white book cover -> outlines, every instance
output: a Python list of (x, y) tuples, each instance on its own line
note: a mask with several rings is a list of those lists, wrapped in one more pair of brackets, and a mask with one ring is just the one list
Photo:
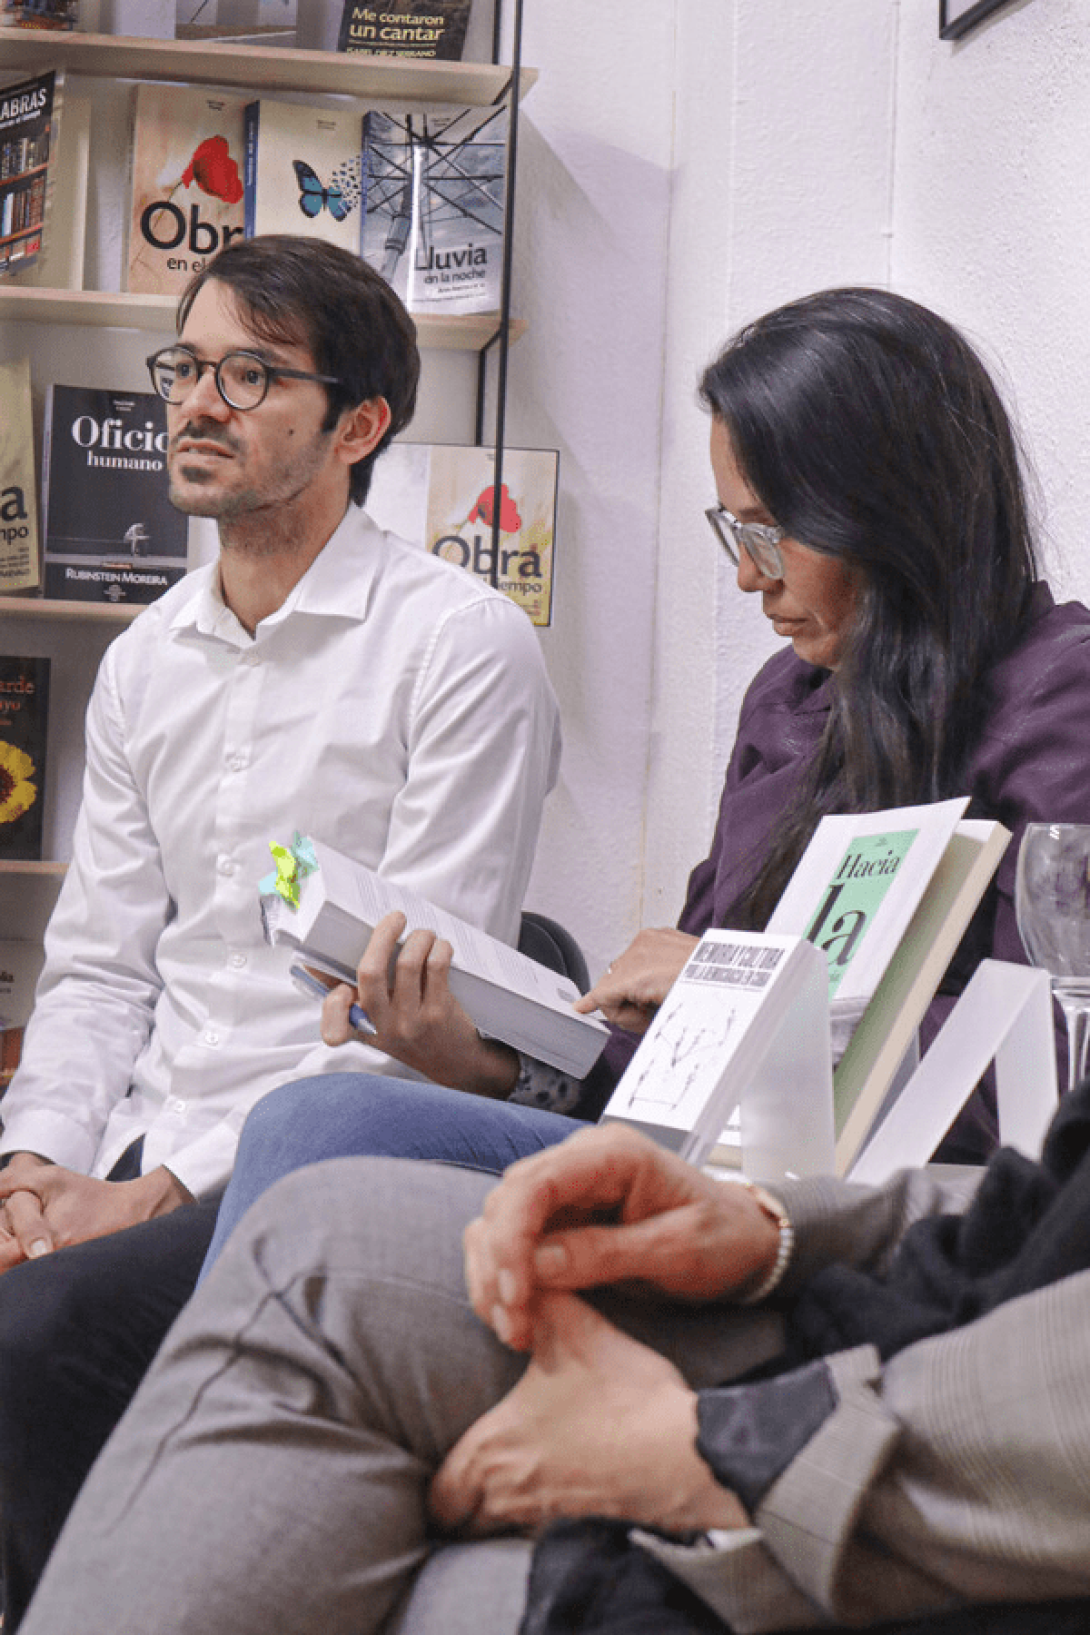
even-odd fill
[(130, 162), (130, 214), (127, 243), (127, 287), (130, 292), (180, 295), (191, 277), (221, 248), (243, 233), (244, 96), (197, 87), (142, 83), (134, 89)]
[(362, 255), (391, 284), (411, 312), (456, 315), (499, 311), (502, 273), (508, 109), (506, 103), (484, 108), (394, 108), (369, 111), (364, 120), (365, 207)]
[(329, 107), (263, 98), (247, 104), (245, 112), (245, 228), (247, 236), (273, 232), (299, 234), (321, 238), (358, 254), (361, 246), (361, 160), (362, 122), (360, 112), (350, 107)]
[(542, 628), (551, 624), (557, 493), (558, 451), (504, 447), (500, 488), (498, 559), (493, 549), (493, 517), (495, 506), (495, 453), (491, 447), (394, 442), (376, 462), (365, 508), (380, 528), (392, 530), (493, 585), (524, 609), (534, 624)]
[(602, 1120), (630, 1122), (696, 1165), (707, 1158), (735, 1109), (741, 1107), (740, 1128), (747, 1172), (769, 1179), (789, 1173), (819, 1173), (830, 1167), (832, 1155), (832, 1096), (824, 958), (802, 936), (730, 930), (706, 932), (677, 978), (603, 1112)]
[(292, 845), (294, 854), (313, 858), (314, 868), (298, 870), (298, 907), (293, 906), (276, 888), (271, 876), (259, 884), (267, 940), (299, 949), (307, 963), (351, 983), (374, 926), (388, 913), (398, 909), (407, 917), (406, 935), (417, 929), (430, 929), (453, 945), (450, 990), (481, 1031), (579, 1078), (585, 1075), (604, 1047), (609, 1032), (602, 1020), (573, 1011), (580, 992), (571, 981), (401, 885), (385, 880), (372, 870), (309, 836)]
[(836, 1034), (838, 1017), (846, 1018), (850, 1029), (874, 993), (968, 805), (968, 796), (945, 801), (862, 814), (833, 815), (822, 818), (768, 923), (768, 932), (803, 935), (823, 952), (828, 963), (830, 1009)]

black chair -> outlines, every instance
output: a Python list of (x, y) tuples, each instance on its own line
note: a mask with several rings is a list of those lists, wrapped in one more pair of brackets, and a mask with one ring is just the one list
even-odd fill
[(518, 945), (519, 951), (551, 970), (566, 976), (575, 983), (581, 993), (587, 992), (591, 985), (587, 965), (581, 950), (574, 937), (556, 921), (538, 913), (526, 911), (522, 915)]

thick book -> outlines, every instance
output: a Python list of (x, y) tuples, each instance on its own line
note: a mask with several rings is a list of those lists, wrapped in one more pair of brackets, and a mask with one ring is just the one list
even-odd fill
[(964, 819), (957, 827), (923, 895), (834, 1072), (834, 1119), (836, 1135), (836, 1173), (845, 1175), (889, 1105), (890, 1087), (941, 981), (1010, 841), (1010, 831), (996, 821)]
[(602, 1114), (603, 1121), (631, 1123), (693, 1164), (701, 1165), (712, 1151), (732, 1112), (739, 1108), (746, 1171), (760, 1180), (827, 1171), (832, 1157), (831, 1081), (825, 959), (804, 937), (735, 931), (710, 931), (701, 939), (665, 998)]
[(59, 73), (51, 70), (0, 87), (0, 275), (16, 272), (30, 264), (42, 249), (54, 165), (53, 158), (60, 101)]
[(227, 43), (293, 49), (297, 43), (297, 20), (298, 0), (176, 0), (175, 17), (175, 38), (214, 45)]
[(261, 906), (267, 940), (298, 950), (303, 962), (354, 985), (356, 969), (377, 922), (396, 909), (406, 914), (406, 933), (428, 928), (452, 943), (453, 957), (449, 979), (451, 992), (481, 1032), (581, 1079), (603, 1050), (609, 1032), (604, 1023), (572, 1009), (580, 994), (572, 981), (526, 957), (513, 948), (321, 842), (307, 840), (317, 866), (299, 879), (297, 907), (262, 881)]
[(40, 581), (33, 428), (29, 361), (24, 358), (0, 365), (0, 507), (0, 594), (9, 594), (34, 588)]
[(482, 108), (371, 109), (364, 117), (364, 191), (363, 256), (394, 288), (411, 312), (457, 315), (499, 311), (501, 289), (509, 111), (506, 104)]
[(0, 940), (0, 1096), (5, 1091), (20, 1060), (24, 1029), (32, 1011), (35, 989), (44, 959), (44, 953), (41, 943), (28, 940)]
[(262, 98), (245, 105), (244, 227), (247, 237), (275, 231), (321, 238), (358, 254), (361, 248), (362, 214), (362, 118), (352, 107), (337, 108)]
[(130, 215), (127, 240), (126, 285), (129, 292), (179, 296), (188, 282), (219, 249), (244, 233), (243, 181), (245, 97), (196, 87), (142, 84), (134, 89), (130, 159)]
[[(366, 509), (379, 526), (423, 544), (428, 551), (458, 565), (501, 591), (523, 608), (535, 625), (546, 627), (551, 623), (555, 547), (558, 451), (504, 448), (499, 500), (495, 499), (495, 450), (469, 445), (395, 443), (376, 461)], [(499, 514), (498, 550), (493, 546), (493, 520)]]
[(50, 661), (47, 657), (0, 656), (0, 860), (39, 861), (42, 854), (42, 826), (45, 786)]
[(338, 39), (338, 51), (387, 56), (460, 60), (463, 54), (472, 0), (398, 0), (395, 5), (360, 4), (358, 0), (344, 0)]
[(51, 384), (47, 391), (43, 443), (44, 590), (47, 597), (102, 602), (149, 603), (182, 577), (186, 569), (187, 519), (170, 503), (167, 464), (166, 405), (157, 394)]

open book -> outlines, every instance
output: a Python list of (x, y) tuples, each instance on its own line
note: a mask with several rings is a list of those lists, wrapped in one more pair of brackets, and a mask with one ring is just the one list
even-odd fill
[(406, 933), (429, 928), (453, 945), (449, 984), (453, 995), (480, 1031), (578, 1078), (585, 1076), (605, 1045), (609, 1030), (601, 1020), (573, 1011), (580, 992), (571, 981), (405, 888), (383, 879), (372, 870), (317, 840), (307, 842), (316, 865), (310, 872), (299, 871), (297, 907), (262, 882), (261, 903), (267, 940), (297, 949), (304, 962), (354, 985), (357, 964), (379, 919), (398, 909), (407, 917)]

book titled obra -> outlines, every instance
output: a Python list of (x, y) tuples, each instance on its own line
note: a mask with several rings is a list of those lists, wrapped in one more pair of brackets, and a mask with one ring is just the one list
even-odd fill
[(557, 500), (558, 451), (505, 448), (498, 502), (496, 496), (494, 449), (468, 445), (393, 443), (376, 464), (366, 510), (380, 527), (424, 543), (426, 550), (467, 570), (505, 594), (525, 611), (537, 627), (551, 623)]
[(357, 966), (377, 922), (397, 909), (406, 915), (406, 935), (417, 929), (430, 929), (451, 943), (453, 956), (449, 977), (450, 991), (481, 1032), (577, 1077), (584, 1076), (603, 1049), (609, 1032), (603, 1022), (572, 1009), (580, 993), (573, 983), (504, 943), (321, 842), (309, 838), (304, 842), (317, 865), (299, 878), (297, 907), (262, 882), (260, 901), (267, 941), (297, 949), (301, 961), (353, 985)]
[(186, 565), (187, 523), (170, 502), (166, 456), (167, 438), (165, 403), (155, 394), (52, 384), (47, 391), (43, 445), (44, 592), (47, 597), (102, 602), (150, 603), (184, 575)]

